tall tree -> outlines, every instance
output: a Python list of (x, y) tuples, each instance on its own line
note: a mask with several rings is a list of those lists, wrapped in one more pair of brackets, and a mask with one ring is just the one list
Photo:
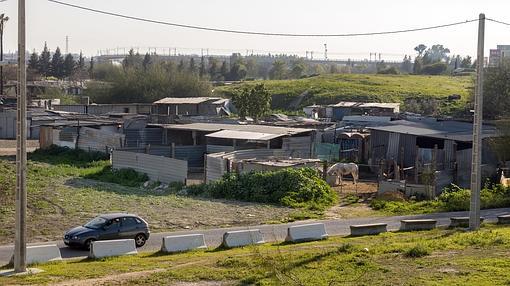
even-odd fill
[(62, 78), (64, 74), (64, 59), (62, 55), (59, 47), (57, 47), (50, 63), (50, 75), (55, 77), (58, 78)]
[(223, 79), (224, 80), (228, 80), (228, 79), (230, 72), (228, 65), (226, 61), (223, 61), (222, 65), (220, 69), (220, 73)]
[(28, 68), (33, 71), (38, 71), (39, 65), (39, 58), (38, 54), (34, 51), (31, 55), (29, 60), (28, 63)]
[(423, 44), (421, 44), (417, 46), (413, 49), (417, 52), (418, 52), (418, 56), (421, 57), (426, 49), (427, 49), (427, 46)]
[(150, 54), (148, 53), (146, 53), (144, 57), (142, 65), (145, 71), (146, 70), (150, 67), (151, 63), (152, 65), (152, 60)]
[(467, 56), (463, 58), (460, 64), (460, 67), (463, 68), (471, 68), (472, 66), (472, 60), (471, 56)]
[(124, 58), (123, 63), (122, 62), (124, 68), (126, 69), (139, 67), (141, 60), (140, 61), (140, 56), (137, 52), (136, 55), (133, 49), (130, 49), (127, 56)]
[(92, 80), (94, 77), (94, 59), (95, 58), (91, 57), (88, 71), (89, 75), (89, 76)]
[(510, 60), (502, 61), (502, 64), (496, 67), (488, 68), (484, 75), (484, 102), (483, 106), (484, 110), (484, 116), (490, 119), (494, 119), (503, 118), (510, 119), (510, 109), (508, 108), (510, 105)]
[(243, 118), (247, 116), (253, 117), (256, 122), (259, 119), (270, 111), (271, 103), (271, 95), (268, 91), (263, 84), (258, 84), (252, 88), (246, 88), (241, 91), (234, 94), (232, 98), (234, 104), (239, 111), (239, 115)]
[(199, 74), (200, 78), (203, 78), (207, 73), (205, 65), (205, 59), (203, 55), (201, 58), (201, 59), (199, 67)]
[(83, 53), (80, 51), (79, 57), (77, 63), (77, 67), (76, 67), (80, 72), (84, 70), (85, 68), (85, 60), (83, 56)]
[(50, 75), (50, 69), (51, 55), (49, 50), (48, 49), (46, 42), (45, 41), (44, 47), (39, 59), (39, 65), (38, 70), (41, 75), (46, 76)]
[(197, 69), (194, 58), (192, 56), (189, 63), (189, 72), (192, 73), (196, 73), (197, 71)]
[(64, 60), (62, 68), (62, 77), (66, 77), (68, 78), (73, 76), (75, 72), (75, 70), (76, 64), (72, 55), (71, 53), (67, 54)]
[(217, 75), (219, 71), (218, 62), (215, 58), (212, 57), (208, 59), (209, 65), (209, 71), (208, 69), (209, 76), (211, 80), (217, 80)]
[(270, 70), (269, 75), (270, 79), (278, 80), (285, 79), (286, 77), (286, 63), (280, 60), (275, 60), (272, 65), (272, 67)]

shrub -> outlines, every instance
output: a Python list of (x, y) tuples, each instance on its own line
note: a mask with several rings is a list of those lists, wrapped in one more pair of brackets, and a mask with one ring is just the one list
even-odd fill
[(413, 258), (417, 258), (426, 256), (430, 254), (430, 249), (422, 245), (419, 244), (405, 251), (404, 254), (405, 257)]
[(423, 74), (430, 75), (438, 75), (442, 74), (446, 71), (448, 67), (446, 63), (442, 62), (439, 62), (424, 66), (421, 70), (422, 75)]
[[(510, 189), (500, 185), (496, 185), (492, 187), (486, 186), (481, 190), (480, 197), (481, 207), (482, 209), (506, 207), (510, 206)], [(444, 202), (448, 211), (459, 211), (468, 210), (470, 205), (470, 190), (463, 189), (455, 185), (452, 185), (445, 189), (438, 199), (443, 202)]]
[(71, 149), (67, 147), (62, 147), (53, 145), (48, 148), (44, 149), (39, 149), (29, 154), (28, 159), (35, 161), (39, 161), (54, 164), (81, 165), (85, 165), (90, 162), (109, 160), (109, 155), (104, 153), (98, 152), (89, 152), (79, 149)]
[(111, 165), (104, 168), (99, 172), (85, 176), (85, 178), (106, 182), (115, 183), (120, 185), (132, 187), (136, 187), (149, 180), (149, 177), (145, 174), (139, 173), (132, 169), (122, 169), (116, 170), (111, 168)]
[(217, 198), (233, 199), (245, 201), (277, 204), (294, 208), (303, 208), (321, 211), (337, 202), (337, 195), (325, 181), (324, 181), (316, 170), (310, 168), (296, 169), (290, 168), (272, 172), (254, 172), (242, 174), (237, 174), (231, 173), (227, 174), (220, 180), (206, 185), (194, 186), (189, 189), (189, 194), (196, 195), (205, 195)]

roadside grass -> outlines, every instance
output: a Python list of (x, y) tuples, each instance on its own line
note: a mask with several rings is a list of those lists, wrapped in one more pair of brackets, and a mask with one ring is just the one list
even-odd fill
[[(450, 114), (464, 110), (469, 99), (472, 86), (472, 77), (432, 76), (410, 75), (373, 75), (351, 74), (336, 74), (334, 75), (324, 75), (308, 78), (293, 80), (278, 80), (264, 81), (265, 86), (273, 96), (272, 108), (287, 110), (290, 103), (302, 93), (308, 92), (300, 106), (315, 104), (330, 104), (342, 101), (398, 102), (403, 103), (405, 99), (412, 98), (423, 100), (432, 99), (440, 100), (439, 111), (443, 114)], [(261, 82), (259, 81), (249, 81), (239, 84), (220, 87), (215, 88), (215, 92), (228, 97), (234, 92), (246, 86), (250, 87)], [(453, 94), (461, 95), (461, 99), (456, 101), (448, 101), (447, 97)], [(408, 109), (412, 106), (403, 106), (403, 109)]]
[[(478, 232), (468, 232), (461, 229), (437, 229), (430, 231), (408, 232), (394, 232), (368, 237), (332, 237), (324, 241), (295, 244), (276, 243), (226, 250), (210, 250), (169, 255), (158, 253), (142, 253), (137, 256), (111, 258), (95, 261), (87, 259), (82, 261), (67, 261), (36, 266), (46, 271), (33, 276), (10, 278), (0, 278), (0, 284), (43, 284), (75, 281), (94, 278), (98, 278), (101, 285), (166, 285), (181, 281), (196, 282), (218, 281), (238, 285), (507, 285), (510, 280), (510, 261), (507, 257), (510, 253), (510, 228), (496, 225), (486, 225)], [(122, 274), (150, 271), (133, 278), (123, 278)]]

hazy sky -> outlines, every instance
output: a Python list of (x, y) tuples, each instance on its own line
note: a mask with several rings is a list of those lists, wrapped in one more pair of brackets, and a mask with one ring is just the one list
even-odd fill
[[(295, 53), (304, 55), (306, 51), (315, 51), (314, 58), (323, 58), (324, 43), (328, 44), (330, 58), (368, 58), (371, 52), (383, 53), (382, 58), (401, 58), (405, 54), (414, 54), (413, 48), (420, 43), (429, 45), (440, 43), (451, 49), (452, 53), (474, 55), (476, 51), (477, 22), (439, 30), (394, 35), (348, 38), (289, 38), (237, 35), (198, 31), (139, 22), (92, 13), (58, 5), (44, 0), (27, 0), (27, 30), (28, 48), (40, 50), (45, 40), (52, 51), (58, 46), (65, 50), (65, 37), (69, 36), (69, 47), (72, 52), (82, 51), (88, 56), (97, 54), (99, 50), (120, 47), (177, 47), (177, 51), (183, 53), (199, 53), (201, 48), (208, 48), (210, 54), (238, 51), (245, 54), (248, 49), (258, 53)], [(185, 24), (255, 31), (295, 33), (343, 33), (391, 30), (443, 24), (477, 18), (480, 12), (485, 12), (487, 17), (510, 22), (510, 0), (436, 0), (420, 1), (398, 0), (358, 0), (354, 1), (334, 0), (303, 1), (299, 0), (257, 0), (250, 1), (230, 0), (97, 0), (61, 0), (75, 4), (129, 15)], [(6, 52), (15, 50), (17, 43), (17, 0), (0, 1), (0, 11), (11, 17), (5, 29), (4, 42)], [(487, 50), (498, 44), (510, 44), (510, 27), (487, 22), (486, 41)]]

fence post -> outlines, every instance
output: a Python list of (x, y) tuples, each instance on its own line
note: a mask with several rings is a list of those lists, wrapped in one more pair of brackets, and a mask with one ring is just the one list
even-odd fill
[(434, 194), (436, 193), (436, 183), (437, 185), (436, 178), (437, 162), (437, 158), (438, 146), (436, 143), (434, 146), (432, 157), (432, 182), (433, 186)]
[(327, 173), (328, 167), (328, 163), (327, 161), (323, 161), (323, 180), (326, 181), (327, 181), (328, 174)]
[(171, 143), (171, 158), (175, 158), (175, 143)]
[(415, 184), (418, 184), (419, 182), (419, 148), (420, 147), (416, 146), (416, 150), (415, 167), (414, 178)]

